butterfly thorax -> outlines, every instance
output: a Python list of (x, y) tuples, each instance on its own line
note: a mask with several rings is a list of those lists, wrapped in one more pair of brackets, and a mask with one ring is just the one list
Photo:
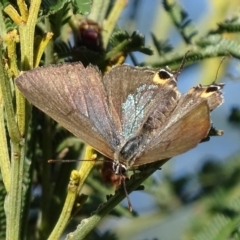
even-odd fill
[(123, 165), (125, 165), (126, 169), (128, 169), (133, 165), (137, 158), (141, 157), (141, 156), (144, 151), (147, 144), (148, 143), (151, 131), (148, 130), (148, 134), (146, 131), (142, 131), (138, 134), (132, 137), (126, 142), (123, 144), (119, 150), (115, 152), (114, 157), (114, 161)]

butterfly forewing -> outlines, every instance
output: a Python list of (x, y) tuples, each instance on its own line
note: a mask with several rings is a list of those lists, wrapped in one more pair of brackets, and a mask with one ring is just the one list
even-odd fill
[(70, 64), (54, 65), (36, 69), (26, 72), (16, 79), (16, 84), (25, 97), (34, 105), (50, 116), (75, 135), (109, 158), (113, 158), (113, 154), (114, 150), (117, 146), (118, 142), (117, 132), (112, 122), (108, 109), (106, 99), (106, 93), (102, 82), (102, 78), (98, 70), (94, 66), (89, 66), (86, 68), (80, 63), (74, 64)]
[[(162, 79), (162, 82), (158, 75), (158, 71), (147, 68), (134, 67), (127, 65), (122, 65), (115, 67), (102, 78), (107, 92), (109, 108), (111, 113), (114, 117), (113, 120), (126, 141), (131, 137), (137, 134), (142, 128), (151, 114), (156, 113), (156, 109), (159, 109), (159, 106), (164, 106), (159, 112), (165, 111), (165, 108), (172, 108), (173, 110), (176, 105), (180, 95), (176, 88), (176, 81), (173, 75), (166, 79)], [(160, 79), (159, 82), (154, 81), (155, 78)]]

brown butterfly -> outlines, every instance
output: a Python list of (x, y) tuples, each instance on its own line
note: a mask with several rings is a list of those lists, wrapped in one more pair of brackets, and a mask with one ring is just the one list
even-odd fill
[(206, 86), (199, 85), (189, 90), (183, 97), (177, 89), (177, 76), (180, 71), (172, 72), (164, 67), (158, 70), (123, 65), (114, 67), (103, 76), (97, 67), (90, 65), (85, 68), (82, 63), (78, 62), (37, 68), (24, 73), (15, 80), (16, 84), (25, 97), (34, 105), (50, 116), (68, 130), (82, 140), (107, 157), (113, 160), (112, 168), (114, 173), (118, 174), (128, 169), (169, 158), (185, 152), (193, 148), (207, 136), (211, 128), (210, 112), (220, 105), (223, 101), (221, 90), (224, 84), (213, 84)]

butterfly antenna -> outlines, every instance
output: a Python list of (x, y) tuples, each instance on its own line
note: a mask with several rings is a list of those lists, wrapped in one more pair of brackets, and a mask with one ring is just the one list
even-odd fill
[(129, 210), (131, 213), (133, 209), (132, 206), (129, 196), (128, 191), (127, 193), (126, 183), (125, 179), (121, 173), (121, 176), (122, 180), (121, 180), (125, 195), (128, 203)]
[(120, 166), (120, 171), (121, 181), (124, 191), (128, 204), (129, 210), (131, 213), (133, 209), (132, 206), (129, 196), (128, 192), (127, 191), (125, 178), (122, 172), (122, 168)]
[(176, 77), (180, 74), (184, 67), (187, 57), (187, 56), (190, 52), (191, 51), (187, 51), (183, 58), (180, 66), (176, 72)]
[(217, 70), (214, 82), (216, 82), (216, 80), (217, 80), (220, 69), (221, 66), (226, 57), (223, 57), (221, 60)]
[(98, 159), (96, 160), (97, 156), (96, 154), (93, 154), (93, 157), (89, 159), (50, 159), (49, 158), (48, 163), (68, 163), (73, 162), (77, 162), (81, 161), (79, 162), (85, 161), (104, 161), (106, 160)]

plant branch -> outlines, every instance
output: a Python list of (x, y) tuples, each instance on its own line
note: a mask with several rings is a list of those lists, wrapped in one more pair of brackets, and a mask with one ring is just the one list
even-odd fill
[(59, 239), (62, 233), (65, 229), (67, 225), (69, 222), (71, 216), (72, 210), (75, 204), (77, 196), (82, 188), (84, 183), (86, 179), (93, 167), (95, 163), (94, 159), (96, 158), (96, 154), (94, 154), (94, 150), (91, 147), (87, 146), (86, 149), (84, 159), (88, 159), (91, 161), (83, 161), (83, 163), (79, 171), (73, 170), (71, 174), (70, 181), (68, 187), (68, 191), (67, 195), (62, 212), (54, 229), (48, 239), (51, 240)]
[(21, 58), (22, 70), (28, 70), (33, 68), (34, 64), (34, 39), (35, 27), (37, 23), (37, 19), (40, 6), (41, 2), (41, 0), (34, 0), (36, 1), (31, 1), (31, 4), (29, 9), (29, 13), (26, 24), (23, 24), (19, 25), (20, 38), (21, 54)]
[(0, 144), (1, 148), (0, 153), (0, 166), (2, 179), (7, 193), (9, 193), (10, 187), (10, 161), (8, 152), (8, 148), (7, 141), (5, 125), (4, 118), (4, 106), (1, 91), (0, 92)]
[[(11, 140), (15, 143), (19, 143), (21, 138), (18, 127), (17, 123), (16, 123), (14, 111), (12, 100), (12, 93), (9, 79), (4, 66), (3, 64), (3, 60), (2, 51), (0, 51), (0, 83), (4, 105), (7, 122), (7, 126)], [(0, 38), (0, 49), (2, 49), (2, 43)]]
[(4, 11), (17, 25), (20, 25), (24, 23), (23, 19), (22, 18), (17, 11), (12, 5), (8, 5), (8, 6), (4, 8)]
[(13, 30), (13, 31), (7, 33), (6, 36), (7, 51), (10, 68), (10, 74), (15, 77), (19, 75), (19, 71), (17, 65), (16, 45), (17, 42), (19, 42), (19, 35), (17, 34), (17, 30)]
[(22, 18), (24, 22), (26, 22), (28, 18), (29, 13), (28, 10), (27, 6), (24, 0), (17, 0), (17, 2), (20, 12)]
[(53, 33), (52, 32), (48, 32), (48, 34), (47, 32), (43, 38), (42, 38), (36, 51), (36, 54), (34, 62), (34, 67), (38, 67), (43, 53), (47, 46), (49, 42), (52, 38), (53, 37)]
[(22, 200), (23, 187), (22, 186), (23, 176), (24, 154), (25, 151), (24, 144), (21, 145), (12, 143), (11, 146), (12, 150), (11, 161), (11, 184), (8, 199), (7, 206), (6, 208), (8, 212), (6, 212), (7, 218), (7, 225), (6, 240), (19, 239), (21, 232), (21, 224)]
[(121, 43), (119, 44), (106, 54), (105, 58), (104, 59), (105, 61), (110, 59), (112, 58), (124, 50), (128, 45), (130, 40), (128, 39), (125, 40)]
[[(66, 239), (70, 240), (80, 240), (85, 239), (85, 238), (92, 229), (99, 223), (102, 218), (106, 215), (118, 204), (126, 197), (124, 192), (123, 189), (120, 189), (109, 200), (98, 208), (96, 212), (89, 218), (85, 219), (80, 223), (75, 231), (67, 235)], [(141, 173), (137, 174), (135, 174), (131, 177), (130, 181), (126, 182), (127, 191), (130, 193), (139, 187), (142, 182), (144, 181), (151, 175), (168, 160), (165, 160), (152, 164), (145, 169)]]
[(233, 40), (226, 39), (222, 37), (219, 35), (210, 35), (209, 37), (205, 37), (205, 38), (198, 41), (198, 45), (188, 49), (180, 55), (178, 55), (174, 53), (166, 55), (166, 56), (157, 62), (151, 63), (144, 63), (144, 65), (151, 65), (152, 67), (156, 67), (171, 66), (171, 68), (178, 68), (178, 67), (185, 55), (188, 50), (190, 52), (189, 53), (186, 57), (186, 61), (187, 63), (191, 63), (202, 60), (210, 58), (228, 56), (230, 55), (236, 58), (240, 59), (240, 54), (239, 43)]

